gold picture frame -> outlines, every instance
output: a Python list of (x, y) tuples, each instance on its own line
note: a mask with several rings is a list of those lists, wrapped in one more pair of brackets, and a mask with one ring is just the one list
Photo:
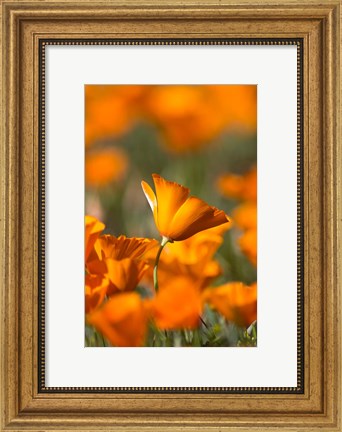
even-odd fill
[[(209, 430), (265, 430), (342, 431), (341, 414), (341, 266), (340, 241), (341, 202), (338, 197), (341, 187), (340, 56), (341, 48), (340, 35), (341, 1), (307, 1), (300, 2), (267, 0), (261, 3), (249, 0), (227, 1), (128, 1), (66, 1), (2, 0), (2, 72), (1, 170), (1, 261), (2, 267), (1, 330), (1, 430), (140, 430), (180, 430), (184, 431)], [(44, 342), (44, 324), (39, 319), (43, 291), (38, 290), (46, 264), (38, 258), (44, 253), (44, 218), (44, 156), (39, 145), (45, 136), (41, 92), (40, 48), (45, 41), (83, 41), (90, 40), (177, 40), (235, 39), (240, 40), (299, 40), (303, 49), (302, 63), (303, 95), (303, 152), (302, 156), (303, 224), (303, 336), (304, 364), (303, 387), (300, 392), (198, 392), (194, 389), (183, 393), (171, 388), (166, 392), (122, 391), (112, 392), (84, 390), (45, 392), (41, 382), (44, 372), (40, 347)]]

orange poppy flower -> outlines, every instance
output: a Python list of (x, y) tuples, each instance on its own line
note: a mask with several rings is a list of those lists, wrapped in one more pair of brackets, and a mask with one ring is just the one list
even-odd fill
[(94, 326), (99, 332), (103, 334), (112, 345), (122, 347), (138, 347), (144, 344), (147, 328), (147, 314), (142, 301), (137, 293), (122, 293), (112, 297), (105, 303), (103, 307), (97, 309), (86, 317), (89, 324)]
[(203, 300), (223, 315), (228, 320), (234, 322), (238, 325), (248, 327), (257, 317), (257, 284), (255, 283), (250, 286), (245, 285), (240, 282), (231, 282), (218, 287), (206, 289), (203, 293)]
[(206, 86), (188, 85), (164, 85), (162, 86), (154, 86), (151, 90), (146, 102), (146, 108), (151, 120), (159, 126), (165, 139), (169, 150), (176, 152), (185, 152), (198, 149), (209, 143), (222, 129), (222, 122), (220, 117), (211, 102), (211, 96), (210, 87)]
[(86, 85), (85, 90), (85, 108), (86, 116), (85, 131), (86, 145), (90, 146), (93, 142), (112, 136), (125, 133), (133, 124), (139, 118), (147, 119), (159, 127), (170, 151), (179, 152), (197, 150), (208, 144), (222, 132), (231, 128), (247, 133), (254, 132), (256, 127), (256, 86), (250, 85), (156, 85), (152, 86), (136, 85)]
[(90, 152), (86, 154), (85, 165), (85, 179), (87, 186), (94, 187), (102, 187), (112, 182), (118, 182), (123, 178), (127, 170), (128, 164), (128, 159), (126, 155), (121, 149), (114, 148), (113, 148)]
[(142, 187), (153, 213), (156, 226), (161, 235), (171, 241), (182, 241), (203, 230), (223, 224), (229, 220), (223, 211), (209, 205), (198, 198), (189, 195), (189, 189), (177, 183), (168, 181), (156, 174), (152, 174), (156, 191), (156, 195), (146, 182), (142, 181)]
[(198, 327), (200, 320), (200, 316), (202, 312), (202, 302), (199, 289), (189, 278), (183, 277), (176, 277), (169, 280), (153, 299), (145, 301), (146, 307), (156, 324), (161, 329), (175, 330), (185, 328), (189, 329)]
[(146, 113), (150, 120), (158, 125), (169, 149), (174, 152), (185, 152), (197, 150), (211, 143), (220, 133), (233, 127), (237, 130), (250, 133), (255, 131), (256, 125), (256, 86), (246, 85), (165, 85), (161, 86), (151, 86), (145, 99), (145, 105)]
[(105, 225), (93, 216), (86, 215), (85, 218), (85, 261), (87, 261), (92, 250), (96, 240), (104, 229)]
[(211, 259), (223, 241), (223, 235), (231, 226), (231, 222), (228, 222), (219, 226), (204, 230), (195, 234), (191, 237), (183, 241), (172, 244), (168, 244), (166, 247), (173, 251), (173, 255), (179, 257), (181, 262), (187, 264), (191, 264), (202, 263), (203, 261), (207, 261)]
[[(188, 277), (193, 281), (198, 283), (201, 288), (205, 287), (213, 280), (223, 272), (218, 262), (213, 259), (214, 254), (223, 242), (222, 234), (231, 227), (231, 223), (227, 223), (216, 227), (202, 231), (181, 242), (169, 243), (165, 246), (160, 258), (158, 266), (158, 277), (160, 289), (162, 289), (167, 280), (174, 277), (183, 276)], [(156, 257), (157, 250), (151, 250), (147, 255), (146, 259), (153, 267)], [(152, 278), (152, 271), (148, 270), (146, 274), (150, 282)]]
[(87, 262), (87, 270), (92, 274), (96, 274), (108, 278), (110, 282), (107, 292), (108, 296), (121, 291), (130, 291), (134, 290), (140, 281), (143, 275), (149, 266), (145, 261), (141, 259), (147, 250), (156, 246), (157, 242), (156, 240), (141, 238), (128, 238), (124, 236), (116, 237), (109, 235), (105, 235), (98, 238), (95, 243), (94, 248), (95, 254), (91, 255), (93, 259)]
[(107, 291), (108, 295), (111, 295), (117, 292), (124, 291), (130, 291), (134, 290), (140, 281), (143, 275), (149, 266), (145, 262), (129, 258), (118, 260), (109, 258), (105, 260), (105, 262), (107, 271), (106, 274), (111, 283)]
[(136, 259), (126, 258), (121, 260), (117, 260), (109, 258), (106, 258), (102, 260), (95, 259), (87, 263), (87, 270), (90, 274), (99, 276), (107, 279), (108, 281), (107, 295), (111, 295), (123, 291), (133, 291), (137, 286), (149, 266), (145, 262)]
[(131, 238), (121, 235), (117, 237), (110, 235), (104, 235), (98, 238), (94, 246), (99, 259), (106, 258), (110, 258), (119, 260), (126, 258), (138, 259), (142, 258), (145, 253), (150, 250), (158, 246), (158, 242), (153, 239), (133, 237)]
[(98, 140), (104, 139), (111, 136), (121, 135), (127, 131), (134, 121), (136, 108), (145, 91), (147, 86), (135, 85), (119, 85), (85, 85), (85, 141), (87, 147), (91, 145)]
[(257, 171), (256, 167), (254, 167), (244, 175), (236, 175), (231, 173), (222, 175), (218, 180), (218, 187), (222, 194), (227, 197), (242, 200), (253, 201), (257, 201)]
[(227, 129), (234, 129), (241, 132), (254, 133), (257, 125), (257, 85), (209, 85), (212, 101), (212, 105), (215, 109), (214, 113), (221, 118), (222, 128)]
[(257, 228), (257, 208), (256, 203), (252, 202), (245, 202), (233, 210), (232, 214), (233, 220), (236, 225), (242, 230), (255, 229)]
[(201, 247), (200, 249), (199, 247), (197, 259), (194, 256), (194, 250), (189, 253), (189, 257), (186, 257), (185, 250), (177, 247), (181, 242), (172, 244), (168, 244), (165, 248), (159, 263), (158, 270), (160, 289), (162, 289), (165, 282), (170, 278), (181, 276), (181, 275), (186, 276), (199, 283), (200, 286), (205, 287), (213, 280), (223, 272), (218, 262), (212, 259), (212, 257), (220, 243), (214, 239)]
[(94, 310), (101, 305), (106, 295), (109, 284), (109, 280), (105, 277), (98, 275), (85, 275), (85, 310), (86, 314), (87, 314)]
[(250, 229), (246, 231), (245, 231), (241, 237), (238, 240), (239, 245), (242, 251), (248, 258), (255, 267), (257, 264), (257, 230), (255, 229)]

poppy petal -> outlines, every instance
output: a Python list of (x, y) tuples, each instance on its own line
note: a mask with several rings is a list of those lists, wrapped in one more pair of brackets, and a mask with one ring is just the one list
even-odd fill
[(98, 238), (94, 246), (97, 253), (98, 257), (112, 258), (113, 259), (136, 258), (140, 259), (148, 250), (152, 249), (157, 246), (158, 246), (158, 242), (156, 240), (145, 238), (140, 238), (134, 237), (130, 238), (123, 235), (116, 237), (108, 234), (102, 236)]
[(169, 227), (170, 235), (171, 239), (180, 241), (188, 238), (200, 231), (220, 225), (225, 223), (229, 220), (224, 212), (224, 211), (218, 209), (210, 206), (200, 199), (195, 197), (190, 197), (182, 206), (175, 215), (172, 221), (171, 227)]
[(102, 308), (96, 310), (87, 317), (88, 322), (103, 334), (109, 341), (112, 345), (126, 347), (143, 346), (147, 329), (147, 314), (142, 301), (137, 293), (124, 293), (113, 296)]
[(156, 193), (158, 209), (157, 214), (157, 225), (161, 234), (167, 237), (168, 231), (173, 218), (176, 213), (186, 201), (190, 192), (188, 188), (174, 182), (167, 181), (157, 174), (152, 175), (154, 181)]
[(157, 207), (157, 199), (154, 192), (150, 186), (149, 185), (149, 184), (144, 181), (142, 181), (141, 184), (143, 191), (149, 204), (154, 215), (156, 215), (155, 214)]
[(86, 262), (93, 248), (95, 242), (98, 237), (105, 227), (105, 225), (93, 216), (86, 215), (85, 218), (85, 260)]
[(227, 320), (235, 322), (237, 325), (246, 327), (256, 320), (257, 316), (257, 284), (255, 283), (250, 286), (245, 285), (240, 282), (232, 282), (218, 287), (206, 289), (203, 293), (203, 300), (223, 315)]
[(108, 272), (107, 276), (113, 285), (112, 289), (108, 289), (108, 294), (110, 295), (118, 291), (130, 291), (134, 290), (141, 279), (148, 266), (142, 261), (139, 261), (127, 258), (120, 260), (106, 259), (106, 264)]
[(100, 275), (85, 275), (85, 312), (88, 313), (94, 310), (99, 306), (100, 306), (104, 299), (106, 294), (109, 283), (108, 279)]

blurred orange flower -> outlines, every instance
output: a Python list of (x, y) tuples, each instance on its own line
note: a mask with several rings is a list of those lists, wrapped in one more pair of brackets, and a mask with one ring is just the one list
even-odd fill
[[(168, 280), (174, 277), (184, 276), (189, 278), (196, 283), (202, 288), (206, 287), (209, 283), (222, 273), (222, 269), (218, 262), (213, 259), (214, 254), (221, 245), (223, 241), (223, 233), (232, 226), (230, 222), (216, 227), (202, 231), (181, 242), (169, 243), (165, 246), (158, 265), (158, 277), (160, 289), (163, 289), (164, 283), (166, 284)], [(157, 250), (152, 250), (148, 255), (148, 261), (152, 266), (155, 261)], [(147, 274), (150, 280), (152, 279), (152, 271), (147, 270)]]
[(226, 129), (233, 128), (243, 130), (246, 132), (253, 132), (256, 130), (257, 122), (257, 85), (210, 85), (210, 91), (212, 95), (212, 104), (215, 108), (217, 115), (221, 117), (222, 121), (222, 127)]
[(205, 86), (182, 86), (175, 85), (171, 86), (154, 86), (150, 92), (146, 107), (152, 121), (159, 125), (166, 140), (166, 144), (171, 151), (177, 152), (181, 152), (198, 149), (209, 142), (214, 136), (218, 134), (221, 128), (221, 122), (217, 112), (213, 113), (213, 108), (210, 102), (210, 90)]
[(237, 227), (244, 231), (242, 235), (238, 240), (239, 245), (242, 251), (248, 258), (255, 267), (257, 264), (257, 171), (256, 167), (252, 167), (250, 171), (243, 175), (226, 174), (220, 177), (218, 181), (218, 186), (223, 195), (232, 198), (243, 200), (242, 204), (235, 208), (232, 213), (232, 217), (234, 222)]
[(229, 198), (233, 198), (241, 200), (253, 201), (257, 201), (257, 171), (256, 167), (254, 167), (244, 175), (237, 175), (229, 173), (221, 176), (218, 180), (218, 187), (221, 193), (225, 196)]
[(128, 258), (117, 260), (109, 258), (105, 259), (106, 271), (106, 275), (111, 282), (107, 291), (108, 295), (111, 295), (118, 292), (123, 291), (131, 291), (135, 289), (143, 276), (149, 265), (144, 262), (134, 259)]
[(199, 325), (200, 317), (202, 310), (202, 302), (199, 289), (190, 278), (182, 277), (175, 277), (168, 280), (154, 298), (146, 301), (146, 307), (157, 325), (161, 329), (172, 330), (188, 328), (187, 329), (195, 328)]
[(151, 188), (146, 182), (142, 181), (142, 187), (153, 213), (156, 226), (161, 235), (171, 241), (179, 241), (184, 240), (201, 231), (206, 229), (226, 223), (229, 219), (222, 210), (210, 206), (206, 203), (198, 198), (189, 195), (189, 189), (177, 183), (168, 181), (156, 174), (152, 174), (156, 191), (156, 196)]
[(206, 289), (203, 293), (203, 301), (207, 303), (223, 315), (226, 319), (235, 323), (240, 326), (249, 326), (257, 317), (257, 284), (255, 283), (250, 286), (245, 285), (240, 282), (231, 282), (218, 287)]
[(122, 293), (112, 297), (105, 303), (103, 307), (97, 309), (87, 316), (88, 323), (93, 326), (105, 336), (112, 345), (122, 347), (138, 347), (144, 344), (147, 328), (147, 315), (142, 301), (137, 293)]
[(91, 275), (87, 274), (85, 277), (85, 310), (86, 314), (94, 310), (101, 305), (106, 295), (108, 286), (110, 281), (105, 277), (98, 275)]
[(102, 231), (104, 230), (105, 226), (104, 224), (94, 217), (86, 214), (85, 219), (85, 261), (87, 261), (92, 250), (96, 240), (99, 236)]
[(118, 85), (86, 85), (85, 90), (86, 125), (85, 129), (86, 147), (98, 140), (125, 133), (137, 119), (146, 119), (159, 127), (166, 141), (167, 146), (171, 151), (180, 152), (199, 149), (217, 137), (222, 132), (231, 128), (248, 133), (254, 132), (256, 128), (257, 112), (256, 107), (257, 91), (255, 85)]
[(250, 229), (246, 231), (245, 231), (242, 235), (238, 240), (239, 245), (242, 251), (248, 258), (255, 267), (257, 264), (257, 230), (255, 229)]
[(214, 254), (223, 241), (223, 233), (232, 227), (230, 222), (227, 222), (222, 225), (204, 230), (195, 234), (191, 237), (183, 241), (167, 245), (166, 247), (172, 251), (174, 256), (178, 256), (182, 263), (191, 265), (200, 263), (204, 261), (206, 262), (213, 257)]
[(122, 179), (126, 173), (128, 165), (128, 159), (123, 150), (116, 148), (109, 148), (111, 149), (106, 149), (88, 152), (86, 155), (85, 164), (85, 180), (88, 187), (102, 187), (112, 182), (116, 182)]
[(151, 86), (145, 100), (146, 111), (151, 121), (156, 123), (161, 129), (169, 149), (175, 152), (185, 152), (199, 149), (210, 142), (222, 132), (232, 127), (238, 127), (250, 133), (256, 129), (256, 86), (216, 85), (164, 85), (162, 86)]
[(232, 214), (233, 220), (236, 225), (242, 230), (253, 229), (257, 229), (257, 208), (256, 203), (252, 202), (245, 202), (233, 210)]
[(146, 90), (146, 86), (135, 85), (131, 86), (105, 85), (86, 85), (85, 88), (85, 135), (86, 147), (88, 147), (98, 140), (104, 139), (108, 137), (122, 134), (126, 132), (134, 121), (134, 114), (141, 98), (143, 94)]

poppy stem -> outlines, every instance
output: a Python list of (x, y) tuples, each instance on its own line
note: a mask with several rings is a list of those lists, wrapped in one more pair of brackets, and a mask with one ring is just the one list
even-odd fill
[(160, 247), (157, 254), (154, 267), (153, 274), (154, 288), (156, 293), (158, 290), (158, 274), (157, 276), (158, 267), (160, 256), (164, 247), (169, 241), (169, 239), (163, 236)]

